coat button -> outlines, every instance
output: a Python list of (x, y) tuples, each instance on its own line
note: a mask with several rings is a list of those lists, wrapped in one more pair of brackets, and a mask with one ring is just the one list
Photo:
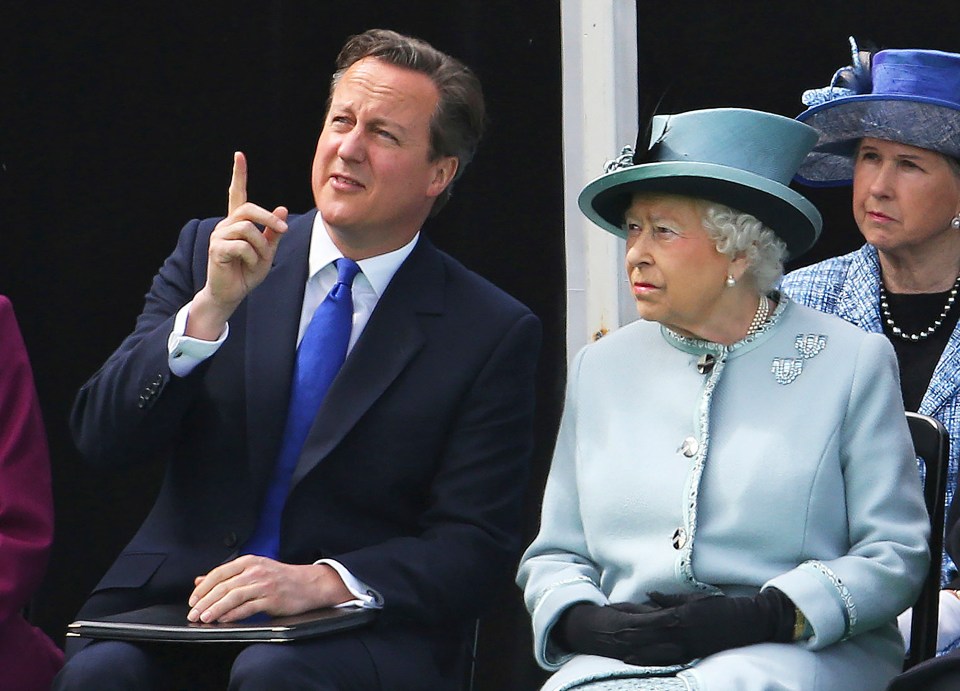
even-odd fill
[(699, 447), (699, 441), (694, 437), (691, 436), (684, 439), (679, 449), (679, 450), (685, 457), (691, 458), (697, 454)]
[(229, 548), (235, 548), (238, 542), (238, 537), (236, 533), (231, 531), (224, 538), (223, 542), (225, 546)]
[(697, 368), (700, 374), (707, 374), (713, 369), (716, 359), (714, 355), (709, 353), (705, 353), (697, 360)]
[(683, 527), (678, 527), (674, 532), (672, 538), (672, 542), (674, 549), (679, 550), (683, 548), (687, 540), (685, 531)]

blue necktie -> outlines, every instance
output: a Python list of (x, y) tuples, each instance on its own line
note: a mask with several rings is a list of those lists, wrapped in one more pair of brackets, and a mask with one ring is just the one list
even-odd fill
[(280, 523), (292, 476), (308, 433), (328, 389), (345, 359), (352, 326), (353, 308), (351, 285), (360, 268), (353, 260), (342, 258), (337, 261), (338, 279), (322, 303), (317, 307), (298, 348), (287, 420), (281, 449), (255, 530), (241, 550), (245, 554), (255, 554), (277, 559), (279, 554)]

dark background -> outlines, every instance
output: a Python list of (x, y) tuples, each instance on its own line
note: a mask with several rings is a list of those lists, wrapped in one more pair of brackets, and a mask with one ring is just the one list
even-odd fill
[[(245, 150), (250, 162), (250, 198), (266, 207), (284, 204), (297, 213), (311, 207), (309, 171), (335, 55), (347, 36), (377, 26), (417, 35), (472, 65), (484, 83), (491, 120), (488, 135), (448, 206), (427, 228), (437, 244), (529, 305), (543, 319), (545, 339), (540, 362), (537, 444), (528, 498), (527, 537), (532, 538), (562, 397), (565, 329), (561, 111), (560, 10), (558, 0), (484, 0), (313, 2), (92, 2), (70, 7), (0, 1), (0, 208), (5, 213), (0, 245), (0, 292), (12, 298), (32, 359), (51, 444), (58, 532), (47, 578), (34, 603), (32, 618), (58, 641), (79, 605), (147, 512), (159, 479), (158, 467), (104, 477), (83, 469), (67, 432), (67, 416), (75, 392), (131, 329), (151, 279), (187, 219), (223, 213), (233, 150)], [(848, 34), (885, 46), (960, 50), (960, 9), (955, 0), (907, 4), (885, 0), (868, 3), (691, 0), (686, 2), (641, 2), (638, 14), (642, 84), (671, 84), (661, 113), (715, 106), (745, 106), (795, 116), (801, 90), (825, 85), (836, 68), (849, 63)], [(517, 589), (505, 588), (498, 609), (482, 622), (478, 689), (531, 689), (544, 676), (532, 661), (527, 619)], [(824, 211), (825, 234), (804, 263), (854, 249), (860, 243), (849, 212), (849, 189), (803, 191)]]

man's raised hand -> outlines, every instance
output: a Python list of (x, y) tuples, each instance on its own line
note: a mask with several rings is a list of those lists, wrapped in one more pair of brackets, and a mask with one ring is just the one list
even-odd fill
[(208, 256), (207, 283), (194, 298), (187, 325), (186, 335), (207, 340), (217, 340), (226, 322), (243, 299), (264, 280), (272, 265), (280, 239), (287, 228), (287, 209), (280, 205), (271, 212), (247, 201), (247, 162), (243, 152), (235, 152), (232, 175), (228, 193), (227, 216), (219, 222), (211, 235)]

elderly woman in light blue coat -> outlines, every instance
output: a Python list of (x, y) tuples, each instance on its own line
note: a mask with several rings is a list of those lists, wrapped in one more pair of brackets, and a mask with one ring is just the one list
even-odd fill
[(786, 184), (817, 138), (809, 127), (780, 116), (738, 109), (716, 109), (655, 118), (650, 141), (625, 154), (581, 193), (581, 207), (594, 222), (626, 239), (626, 268), (641, 319), (582, 349), (571, 366), (563, 418), (543, 501), (541, 530), (522, 558), (518, 576), (532, 620), (536, 659), (553, 674), (543, 689), (632, 689), (880, 691), (901, 670), (904, 648), (894, 618), (917, 597), (928, 563), (928, 525), (898, 386), (897, 365), (888, 340), (797, 304), (771, 289), (781, 275), (783, 259), (804, 252), (820, 233), (820, 215)]

